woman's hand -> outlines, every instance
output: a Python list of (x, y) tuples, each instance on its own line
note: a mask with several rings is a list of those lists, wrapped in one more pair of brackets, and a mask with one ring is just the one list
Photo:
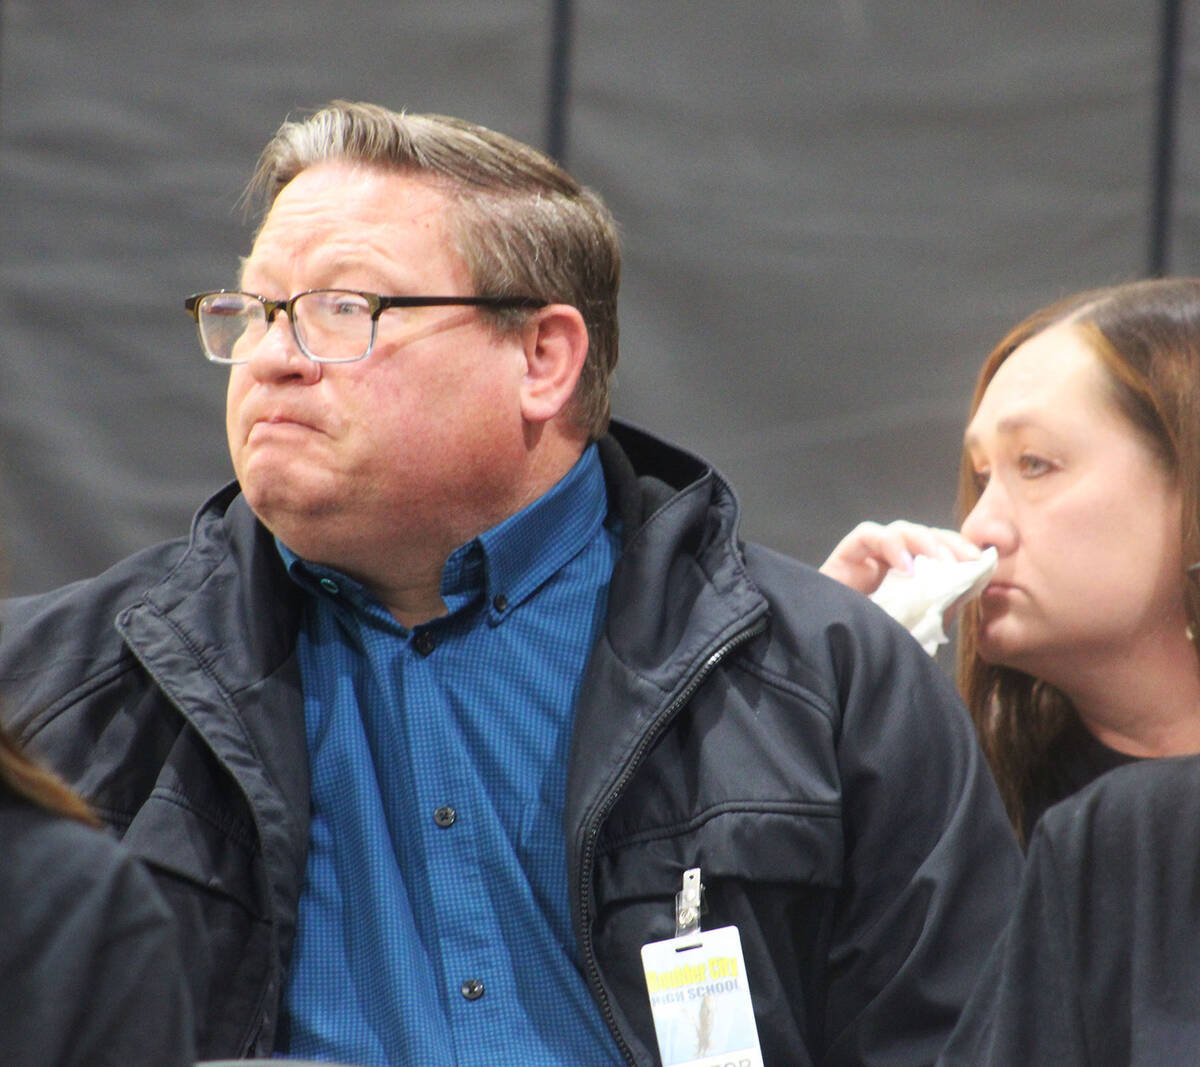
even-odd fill
[(956, 531), (926, 526), (898, 519), (885, 525), (870, 521), (859, 524), (841, 540), (819, 569), (822, 573), (866, 595), (875, 592), (890, 568), (912, 573), (913, 557), (921, 555), (949, 561), (978, 559), (981, 550)]

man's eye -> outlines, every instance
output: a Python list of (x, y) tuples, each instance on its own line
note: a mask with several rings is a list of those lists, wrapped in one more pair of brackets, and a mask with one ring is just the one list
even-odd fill
[(325, 294), (324, 307), (326, 314), (338, 317), (351, 317), (370, 314), (370, 304), (357, 293), (347, 292), (333, 292)]

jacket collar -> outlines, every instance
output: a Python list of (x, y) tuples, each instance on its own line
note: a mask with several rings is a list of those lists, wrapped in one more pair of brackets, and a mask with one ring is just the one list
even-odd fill
[(715, 469), (698, 457), (624, 423), (614, 422), (610, 433), (599, 445), (609, 491), (610, 510), (620, 518), (623, 550), (612, 577), (605, 639), (620, 661), (667, 693), (675, 689), (681, 672), (731, 628), (766, 609), (764, 600), (745, 572), (739, 540), (740, 509), (734, 491)]
[[(766, 611), (766, 602), (745, 573), (738, 537), (739, 508), (732, 489), (707, 462), (626, 423), (616, 422), (599, 444), (611, 515), (619, 518), (624, 549), (611, 577), (606, 624), (592, 658), (577, 717), (574, 749), (591, 754), (572, 769), (570, 826), (580, 820), (589, 801), (604, 792), (643, 734), (648, 718), (665, 709), (712, 652)], [(210, 498), (195, 518), (189, 548), (171, 574), (120, 615), (119, 625), (129, 644), (235, 773), (252, 772), (245, 752), (284, 752), (288, 765), (268, 769), (284, 783), (291, 802), (307, 796), (299, 681), (293, 657), (302, 591), (289, 580), (271, 535), (258, 521), (233, 483)], [(212, 715), (212, 706), (232, 708), (236, 715)]]

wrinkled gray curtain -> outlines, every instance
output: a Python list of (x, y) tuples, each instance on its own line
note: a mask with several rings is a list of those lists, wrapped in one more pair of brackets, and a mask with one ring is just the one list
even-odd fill
[[(223, 434), (222, 371), (203, 362), (180, 301), (190, 291), (230, 283), (249, 236), (236, 202), (261, 145), (286, 115), (340, 96), (466, 116), (542, 146), (555, 136), (570, 168), (607, 198), (623, 226), (627, 256), (616, 411), (707, 455), (734, 481), (746, 507), (745, 534), (815, 562), (860, 517), (949, 521), (965, 405), (980, 359), (1011, 322), (1063, 292), (1144, 274), (1152, 225), (1162, 34), (1160, 6), (1107, 0), (1050, 5), (1027, 0), (965, 5), (849, 0), (826, 4), (511, 0), (412, 3), (122, 0), (0, 0), (0, 517), (11, 592), (35, 591), (95, 572), (145, 543), (186, 532), (192, 510), (230, 475)], [(1183, 4), (1174, 115), (1177, 134), (1164, 267), (1194, 271), (1199, 257), (1198, 31)], [(555, 12), (569, 11), (570, 48), (555, 65)]]

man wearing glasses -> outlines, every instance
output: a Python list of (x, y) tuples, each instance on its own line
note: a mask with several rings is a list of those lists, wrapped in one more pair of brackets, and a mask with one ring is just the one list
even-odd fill
[(365, 1064), (655, 1064), (668, 1041), (650, 1003), (671, 1005), (698, 967), (643, 973), (641, 949), (684, 930), (675, 899), (697, 868), (689, 930), (735, 932), (737, 944), (695, 1005), (694, 1056), (712, 1055), (731, 1026), (718, 995), (749, 986), (749, 1031), (767, 1064), (931, 1063), (1009, 909), (1019, 863), (1016, 845), (953, 688), (913, 641), (865, 600), (782, 557), (737, 540), (737, 505), (727, 484), (704, 462), (629, 426), (609, 423), (608, 383), (616, 358), (619, 253), (611, 217), (598, 199), (536, 150), (462, 121), (339, 102), (280, 130), (265, 150), (250, 190), (267, 208), (236, 286), (187, 299), (206, 357), (229, 368), (226, 427), (237, 480), (202, 507), (189, 540), (151, 548), (92, 581), (8, 607), (0, 679), (21, 736), (68, 776), (152, 869), (176, 914), (191, 973), (202, 1058), (273, 1054)]

